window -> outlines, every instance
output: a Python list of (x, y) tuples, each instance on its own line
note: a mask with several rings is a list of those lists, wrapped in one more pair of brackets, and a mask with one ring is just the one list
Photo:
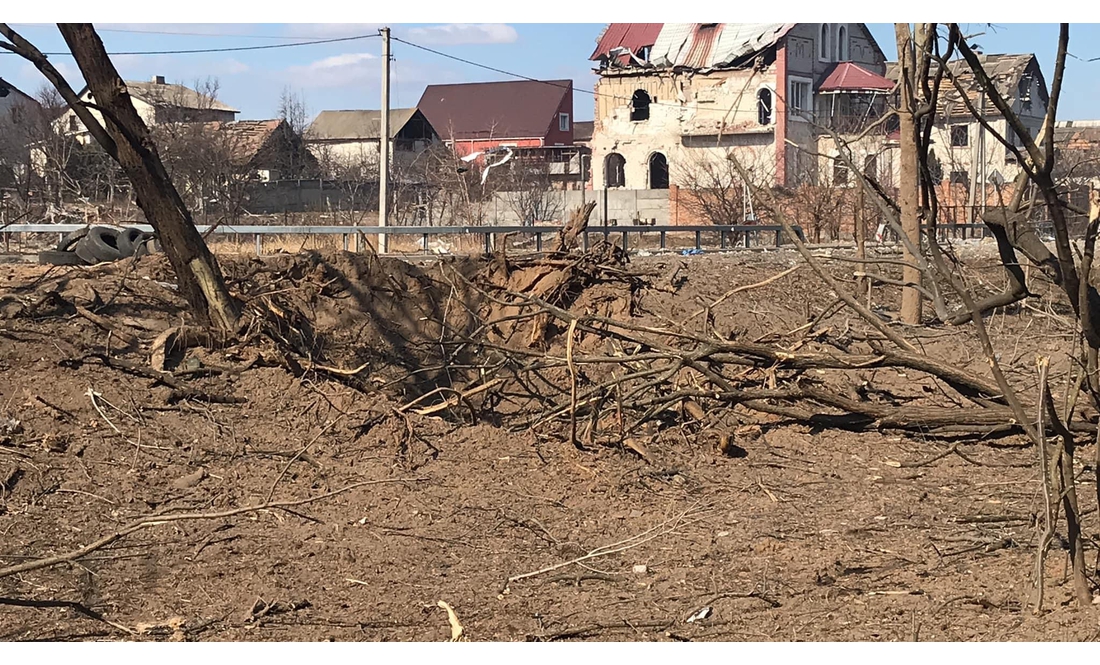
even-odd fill
[(650, 107), (651, 99), (648, 93), (644, 90), (639, 89), (634, 92), (631, 102), (631, 113), (630, 117), (631, 121), (644, 121), (649, 119), (650, 115)]
[(845, 162), (838, 156), (833, 158), (833, 171), (832, 178), (834, 186), (847, 186), (849, 182), (849, 169), (847, 163)]
[(811, 82), (808, 80), (791, 77), (790, 81), (788, 97), (788, 106), (794, 117), (800, 117), (804, 118), (812, 113), (812, 95)]
[(605, 187), (610, 188), (621, 187), (625, 187), (625, 160), (622, 155), (615, 153), (610, 153), (605, 159)]
[(864, 168), (863, 172), (865, 176), (874, 180), (878, 180), (878, 165), (877, 156), (873, 155), (869, 155), (865, 157), (864, 164)]
[(837, 35), (836, 59), (841, 62), (845, 62), (849, 60), (849, 55), (848, 34), (846, 26), (842, 25), (838, 28)]
[(559, 131), (565, 132), (569, 131), (570, 125), (570, 115), (562, 112), (559, 116)]
[(75, 132), (80, 130), (79, 129), (78, 121), (77, 116), (73, 115), (69, 117), (69, 131)]
[(667, 159), (662, 153), (653, 153), (649, 159), (649, 189), (660, 190), (669, 188), (669, 171)]
[(950, 131), (950, 139), (952, 147), (965, 147), (969, 145), (968, 137), (969, 127), (966, 125), (952, 125)]
[(828, 60), (829, 54), (828, 41), (829, 43), (829, 28), (828, 24), (822, 24), (820, 29), (818, 54), (819, 60), (824, 61)]
[(773, 98), (772, 91), (767, 88), (762, 88), (757, 92), (758, 110), (758, 123), (763, 126), (772, 125), (773, 117)]
[(1031, 101), (1032, 79), (1031, 74), (1026, 74), (1021, 79), (1018, 85), (1018, 97), (1023, 111), (1028, 112), (1031, 110), (1032, 105)]
[(968, 188), (969, 188), (969, 175), (967, 171), (963, 170), (952, 171), (950, 175), (950, 185), (960, 184)]

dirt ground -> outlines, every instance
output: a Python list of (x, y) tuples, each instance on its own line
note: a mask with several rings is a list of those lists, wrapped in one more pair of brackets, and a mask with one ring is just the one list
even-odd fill
[[(508, 428), (486, 417), (473, 425), (452, 414), (400, 417), (392, 410), (424, 393), (427, 379), (393, 383), (412, 367), (433, 373), (431, 347), (396, 333), (429, 317), (392, 307), (401, 294), (433, 288), (419, 268), (372, 267), (332, 252), (305, 262), (291, 257), (222, 259), (229, 276), (240, 279), (266, 266), (302, 290), (324, 291), (341, 275), (349, 292), (373, 270), (394, 276), (386, 294), (356, 293), (340, 309), (318, 312), (313, 324), (332, 333), (327, 361), (347, 369), (369, 363), (367, 386), (353, 386), (327, 375), (221, 351), (193, 351), (175, 370), (193, 386), (240, 403), (210, 403), (129, 371), (115, 361), (147, 367), (154, 338), (183, 319), (166, 264), (150, 256), (134, 267), (60, 268), (0, 264), (0, 567), (86, 546), (134, 519), (157, 511), (214, 513), (266, 501), (308, 499), (371, 481), (310, 503), (220, 518), (169, 522), (139, 530), (71, 564), (0, 578), (0, 640), (448, 640), (453, 634), (443, 602), (449, 603), (469, 640), (883, 640), (1091, 640), (1100, 637), (1098, 611), (1076, 606), (1060, 548), (1048, 557), (1046, 610), (1036, 617), (1030, 607), (1040, 494), (1035, 450), (1018, 437), (966, 443), (936, 461), (910, 466), (948, 451), (951, 443), (885, 432), (854, 433), (778, 423), (738, 438), (732, 456), (718, 450), (724, 423), (707, 420), (654, 433), (643, 454), (611, 446), (579, 451), (557, 430)], [(680, 290), (643, 292), (637, 318), (650, 325), (682, 321), (735, 286), (755, 283), (799, 263), (795, 252), (638, 256), (630, 265), (663, 273), (682, 261)], [(717, 331), (746, 338), (798, 329), (834, 301), (805, 267), (769, 285), (739, 293), (712, 310)], [(1026, 359), (1063, 347), (1051, 315), (1021, 310), (991, 318), (999, 352)], [(966, 329), (926, 328), (917, 334), (924, 349), (966, 367), (982, 367), (979, 349)], [(1092, 446), (1078, 454), (1090, 568), (1097, 554)], [(876, 370), (874, 384), (920, 391), (929, 387), (897, 370)], [(843, 311), (817, 324), (838, 331), (857, 324)], [(73, 309), (74, 304), (109, 322), (111, 333)]]

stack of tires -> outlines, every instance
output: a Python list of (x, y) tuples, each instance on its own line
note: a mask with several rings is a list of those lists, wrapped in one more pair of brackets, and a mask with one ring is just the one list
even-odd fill
[(54, 249), (39, 252), (39, 263), (55, 265), (93, 265), (151, 253), (158, 250), (154, 235), (137, 228), (129, 227), (120, 229), (106, 226), (92, 226), (69, 233)]

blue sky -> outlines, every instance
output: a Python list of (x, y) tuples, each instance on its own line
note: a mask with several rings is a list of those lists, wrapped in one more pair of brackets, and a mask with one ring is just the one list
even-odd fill
[[(124, 78), (143, 81), (162, 74), (171, 82), (191, 83), (208, 76), (219, 78), (221, 100), (241, 110), (242, 120), (274, 117), (282, 89), (289, 87), (305, 98), (311, 117), (326, 109), (379, 108), (381, 39), (373, 38), (355, 41), (242, 52), (177, 55), (133, 55), (114, 58)], [(391, 24), (394, 36), (453, 56), (534, 78), (572, 78), (577, 88), (592, 89), (596, 78), (587, 59), (604, 24)], [(229, 48), (374, 34), (381, 24), (97, 24), (109, 51), (152, 51)], [(414, 106), (427, 83), (500, 80), (507, 76), (394, 42), (392, 85), (395, 106)], [(1084, 62), (1090, 58), (1100, 58), (1100, 24), (1072, 24), (1069, 52), (1079, 59), (1069, 58), (1060, 119), (1100, 119), (1100, 61)], [(969, 31), (987, 53), (1036, 53), (1047, 77), (1053, 68), (1058, 33), (1057, 24), (970, 24)], [(0, 55), (0, 76), (32, 95), (45, 81), (30, 64), (12, 55)], [(67, 50), (55, 26), (48, 24), (13, 24), (14, 28), (45, 52)], [(868, 24), (889, 59), (894, 57), (893, 24)], [(574, 93), (574, 113), (577, 120), (591, 120), (593, 113), (592, 96)], [(71, 58), (56, 55), (52, 60), (77, 88), (83, 83)], [(187, 35), (155, 34), (151, 32), (192, 33)]]

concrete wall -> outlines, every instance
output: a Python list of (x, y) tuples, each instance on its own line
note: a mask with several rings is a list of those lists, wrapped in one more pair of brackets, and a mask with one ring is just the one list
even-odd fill
[[(343, 210), (372, 211), (377, 210), (377, 184), (367, 184), (353, 192), (330, 183), (304, 180), (259, 184), (250, 187), (245, 207), (251, 214), (272, 214), (310, 212), (335, 212)], [(655, 220), (657, 224), (669, 224), (669, 190), (626, 190), (556, 190), (545, 192), (545, 209), (551, 211), (553, 219), (535, 221), (547, 223), (562, 223), (572, 209), (579, 207), (585, 202), (595, 201), (597, 205), (590, 220), (592, 225), (600, 225), (611, 219), (620, 225), (632, 224), (636, 220), (644, 221)], [(483, 206), (485, 223), (497, 225), (519, 225), (523, 223), (521, 215), (523, 208), (516, 197), (506, 192), (499, 192)], [(436, 224), (465, 224), (469, 222), (449, 218), (432, 221)], [(607, 192), (606, 217), (604, 210), (604, 191)]]

